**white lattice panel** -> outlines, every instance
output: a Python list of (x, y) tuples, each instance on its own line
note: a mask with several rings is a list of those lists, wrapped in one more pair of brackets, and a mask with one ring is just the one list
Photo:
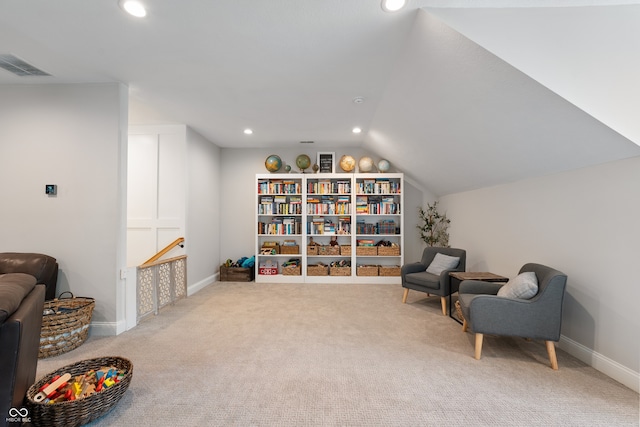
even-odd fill
[(162, 262), (146, 267), (138, 267), (137, 282), (137, 300), (138, 312), (137, 316), (139, 320), (151, 313), (157, 314), (159, 309), (178, 300), (187, 296), (186, 268), (187, 270), (186, 255)]

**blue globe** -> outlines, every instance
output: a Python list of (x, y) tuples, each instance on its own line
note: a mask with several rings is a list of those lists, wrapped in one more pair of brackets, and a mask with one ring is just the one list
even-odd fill
[(282, 166), (282, 161), (280, 157), (272, 154), (267, 157), (265, 161), (265, 165), (266, 169), (270, 172), (277, 172)]

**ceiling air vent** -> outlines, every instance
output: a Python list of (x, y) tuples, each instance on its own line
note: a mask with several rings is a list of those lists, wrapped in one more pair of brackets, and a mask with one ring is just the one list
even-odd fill
[(18, 76), (49, 76), (51, 75), (31, 65), (19, 58), (11, 54), (0, 54), (0, 67)]

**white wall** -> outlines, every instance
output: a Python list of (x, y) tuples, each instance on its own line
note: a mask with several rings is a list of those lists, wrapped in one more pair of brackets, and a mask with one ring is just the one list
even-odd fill
[[(115, 333), (116, 322), (122, 322), (123, 305), (117, 302), (117, 295), (122, 293), (123, 282), (119, 278), (119, 271), (124, 268), (125, 240), (124, 223), (126, 174), (126, 135), (127, 89), (120, 84), (82, 84), (78, 85), (22, 85), (0, 86), (0, 181), (3, 185), (0, 213), (0, 251), (41, 252), (57, 258), (60, 268), (57, 293), (69, 290), (78, 296), (94, 297), (96, 301), (93, 332)], [(50, 197), (44, 193), (45, 184), (58, 184), (58, 196)]]
[[(140, 265), (178, 238), (186, 235), (187, 172), (187, 156), (186, 125), (173, 125), (153, 126), (133, 126), (129, 127), (127, 210), (127, 266), (132, 267)], [(175, 247), (164, 258), (186, 254), (183, 248)]]
[(511, 277), (515, 276), (525, 262), (542, 263), (563, 271), (568, 277), (563, 317), (561, 347), (637, 391), (640, 356), (638, 334), (640, 323), (638, 304), (640, 300), (639, 274), (640, 210), (640, 156), (565, 173), (441, 197), (441, 205), (451, 219), (451, 244), (467, 249), (467, 270), (472, 271), (490, 271)]
[(187, 271), (187, 277), (189, 285), (189, 294), (213, 282), (220, 263), (220, 250), (221, 184), (221, 149), (191, 129), (187, 128), (187, 163), (188, 167), (187, 220), (186, 249), (188, 254)]

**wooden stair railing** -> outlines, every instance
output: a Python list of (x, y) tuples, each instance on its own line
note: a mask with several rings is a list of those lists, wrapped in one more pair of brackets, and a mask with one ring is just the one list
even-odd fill
[(179, 245), (184, 248), (183, 242), (186, 240), (183, 236), (175, 240), (164, 248), (149, 259), (139, 266), (144, 267), (156, 261), (175, 247)]

